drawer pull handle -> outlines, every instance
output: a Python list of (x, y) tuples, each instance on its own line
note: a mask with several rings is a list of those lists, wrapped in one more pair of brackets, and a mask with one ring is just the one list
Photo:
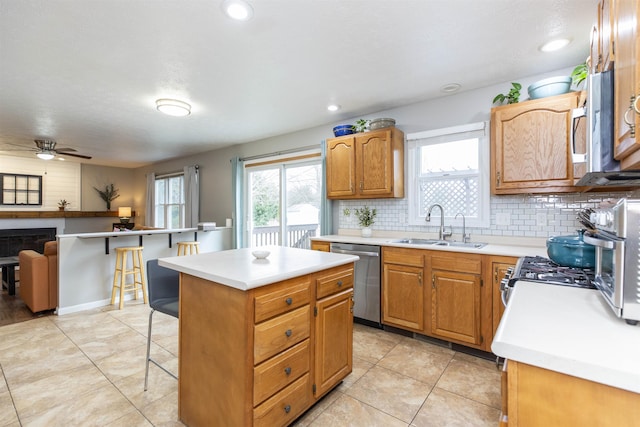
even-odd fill
[(284, 371), (286, 375), (290, 375), (291, 373), (291, 367), (286, 367), (284, 370)]
[(337, 286), (340, 287), (344, 284), (343, 283), (341, 280), (337, 282)]
[(287, 297), (285, 301), (287, 305), (291, 305), (292, 303), (292, 298), (289, 297), (288, 299)]
[(293, 330), (290, 329), (286, 330), (285, 334), (287, 337), (291, 337), (292, 333), (292, 331)]
[(291, 407), (290, 405), (286, 405), (284, 408), (285, 413), (287, 413), (287, 414), (291, 411)]

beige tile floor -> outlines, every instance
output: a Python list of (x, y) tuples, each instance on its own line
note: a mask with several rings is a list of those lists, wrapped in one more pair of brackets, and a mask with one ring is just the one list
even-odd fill
[[(148, 392), (143, 391), (146, 338), (149, 306), (129, 303), (122, 311), (109, 308), (61, 316), (48, 316), (0, 327), (0, 426), (181, 426), (177, 416), (177, 381), (152, 365)], [(296, 422), (295, 426), (382, 426), (386, 427), (461, 426), (496, 426), (499, 417), (500, 395), (500, 374), (492, 362), (447, 349), (433, 344), (356, 324), (354, 328), (354, 372), (339, 386)], [(154, 316), (152, 354), (173, 372), (177, 372), (177, 320), (159, 313)]]

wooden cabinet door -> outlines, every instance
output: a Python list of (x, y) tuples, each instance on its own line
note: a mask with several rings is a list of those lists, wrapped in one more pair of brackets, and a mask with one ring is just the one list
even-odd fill
[(481, 279), (479, 275), (457, 272), (432, 270), (431, 306), (432, 310), (431, 333), (437, 336), (475, 345), (481, 345)]
[(614, 58), (612, 44), (613, 40), (612, 33), (612, 2), (609, 0), (601, 0), (598, 6), (598, 10), (600, 25), (599, 37), (600, 39), (600, 68), (598, 71), (605, 71), (610, 70), (614, 62)]
[(640, 65), (636, 64), (640, 57), (640, 46), (638, 26), (640, 21), (640, 5), (638, 0), (617, 0), (614, 4), (614, 32), (615, 60), (614, 67), (615, 131), (614, 143), (615, 147), (615, 157), (620, 160), (622, 169), (640, 169), (640, 144), (636, 135), (640, 130), (640, 103), (637, 99), (640, 95)]
[(571, 135), (572, 127), (571, 110), (577, 107), (580, 93), (571, 93), (493, 108), (491, 115), (491, 136), (492, 146), (491, 173), (492, 177), (491, 188), (493, 194), (533, 193), (555, 191), (560, 192), (575, 191), (574, 167), (571, 157)]
[(358, 186), (357, 192), (362, 196), (369, 197), (373, 197), (392, 196), (393, 170), (393, 157), (391, 137), (391, 131), (385, 131), (369, 132), (356, 136), (356, 182)]
[(320, 397), (334, 386), (352, 371), (353, 312), (353, 288), (333, 295), (316, 302), (316, 308), (315, 337), (316, 341), (315, 360), (315, 380), (314, 397)]
[(326, 166), (327, 168), (327, 198), (349, 198), (356, 194), (356, 180), (355, 157), (356, 153), (355, 146), (355, 137), (351, 136), (347, 136), (338, 138), (327, 140)]
[(423, 277), (423, 268), (419, 267), (385, 263), (383, 267), (382, 316), (382, 323), (406, 329), (410, 329), (422, 332), (424, 328), (424, 300)]

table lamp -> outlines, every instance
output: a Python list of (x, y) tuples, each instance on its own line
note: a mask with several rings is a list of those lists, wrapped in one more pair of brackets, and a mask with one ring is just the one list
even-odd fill
[(119, 207), (118, 210), (118, 216), (120, 217), (121, 223), (126, 224), (128, 223), (132, 213), (131, 207)]

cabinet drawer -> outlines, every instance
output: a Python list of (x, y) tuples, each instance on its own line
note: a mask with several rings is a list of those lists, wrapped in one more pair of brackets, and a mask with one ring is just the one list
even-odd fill
[(316, 279), (316, 286), (317, 298), (319, 299), (337, 292), (353, 287), (353, 267), (333, 270), (328, 274), (321, 276)]
[(308, 305), (287, 313), (254, 326), (254, 364), (256, 365), (295, 344), (309, 337), (310, 329), (310, 309)]
[(254, 368), (254, 406), (258, 405), (267, 398), (294, 381), (309, 370), (310, 357), (309, 350), (309, 339), (304, 341), (268, 360)]
[(438, 270), (462, 272), (476, 274), (481, 274), (482, 268), (482, 261), (481, 256), (469, 255), (470, 256), (452, 255), (443, 256), (439, 255), (432, 255), (431, 260), (431, 265), (432, 269)]
[(287, 426), (305, 410), (311, 404), (310, 381), (308, 372), (289, 386), (265, 402), (261, 405), (254, 409), (254, 427), (264, 427)]
[(302, 280), (299, 278), (286, 281), (277, 289), (263, 295), (256, 295), (255, 300), (255, 324), (270, 318), (310, 303), (310, 281), (308, 277), (304, 277)]
[(424, 252), (418, 249), (407, 249), (395, 248), (393, 249), (383, 248), (383, 263), (398, 264), (419, 267), (424, 267)]

